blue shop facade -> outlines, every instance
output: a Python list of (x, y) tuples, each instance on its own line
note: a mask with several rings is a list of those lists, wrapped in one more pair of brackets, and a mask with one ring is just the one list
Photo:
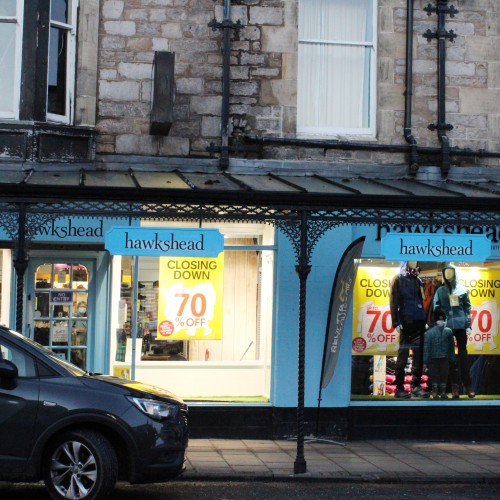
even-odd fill
[[(442, 220), (415, 223), (408, 214), (401, 218), (373, 216), (373, 220), (362, 219), (371, 209), (337, 213), (335, 221), (314, 217), (319, 213), (309, 207), (305, 238), (304, 219), (283, 220), (293, 209), (283, 209), (278, 218), (181, 216), (131, 217), (132, 212), (93, 213), (91, 200), (78, 216), (59, 209), (38, 218), (27, 248), (23, 288), (22, 333), (56, 351), (60, 356), (88, 370), (138, 380), (169, 389), (186, 399), (190, 407), (192, 436), (289, 437), (297, 434), (297, 426), (308, 435), (318, 434), (338, 439), (396, 436), (429, 436), (445, 434), (483, 438), (496, 438), (500, 392), (500, 228), (493, 223), (496, 213), (483, 223), (475, 217), (449, 220), (460, 208), (442, 209)], [(459, 398), (437, 401), (427, 398), (395, 399), (394, 394), (394, 365), (399, 341), (389, 318), (390, 281), (400, 268), (400, 260), (386, 257), (382, 245), (387, 235), (411, 235), (423, 247), (429, 234), (467, 243), (471, 235), (484, 237), (489, 253), (476, 262), (462, 254), (436, 255), (434, 261), (415, 252), (407, 259), (418, 262), (425, 289), (432, 292), (442, 283), (442, 268), (453, 263), (462, 282), (468, 289), (472, 306), (472, 329), (468, 341), (468, 368), (473, 376), (475, 397), (470, 399), (463, 389)], [(200, 336), (193, 330), (172, 339), (160, 329), (163, 272), (178, 276), (201, 276), (202, 263), (172, 259), (164, 268), (158, 255), (119, 255), (106, 249), (106, 235), (115, 227), (167, 230), (217, 230), (223, 237), (223, 274), (221, 316), (216, 331)], [(349, 310), (346, 316), (333, 375), (326, 387), (320, 388), (333, 284), (346, 247), (363, 236), (364, 240)], [(20, 248), (5, 217), (1, 233), (1, 322), (15, 329), (19, 322), (17, 261)], [(208, 305), (200, 292), (183, 304), (195, 311)]]

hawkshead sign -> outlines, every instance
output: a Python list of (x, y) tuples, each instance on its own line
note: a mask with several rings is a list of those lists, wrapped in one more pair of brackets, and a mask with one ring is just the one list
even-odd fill
[(105, 247), (112, 255), (158, 256), (162, 257), (171, 256), (200, 257), (217, 257), (224, 249), (223, 235), (217, 229), (172, 229), (153, 227), (127, 227), (114, 227), (107, 232), (105, 238)]
[(391, 260), (444, 261), (454, 261), (452, 260), (482, 262), (490, 256), (491, 252), (491, 243), (485, 235), (454, 235), (432, 234), (423, 234), (389, 233), (382, 240), (382, 254), (386, 259)]

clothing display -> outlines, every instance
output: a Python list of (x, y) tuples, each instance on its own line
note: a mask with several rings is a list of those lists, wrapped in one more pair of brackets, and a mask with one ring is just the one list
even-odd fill
[(419, 269), (415, 264), (411, 266), (402, 261), (399, 274), (394, 277), (391, 283), (390, 294), (390, 309), (392, 320), (392, 324), (399, 332), (399, 346), (396, 365), (396, 397), (411, 397), (404, 387), (405, 368), (407, 364), (411, 348), (412, 356), (412, 375), (411, 390), (412, 394), (418, 397), (429, 397), (427, 393), (421, 388), (421, 383), (423, 360), (423, 343), (426, 324), (426, 315), (423, 303), (424, 293), (422, 280), (418, 277)]
[(438, 394), (441, 399), (447, 399), (446, 390), (449, 372), (449, 365), (455, 361), (453, 330), (445, 326), (446, 322), (446, 316), (443, 310), (435, 309), (433, 317), (434, 326), (429, 329), (425, 334), (424, 347), (424, 364), (430, 365), (430, 370), (432, 393), (433, 398), (438, 398)]
[(471, 382), (468, 355), (467, 354), (467, 334), (471, 326), (471, 304), (469, 296), (469, 291), (462, 285), (458, 282), (456, 268), (451, 265), (443, 266), (443, 285), (438, 288), (434, 296), (434, 309), (441, 308), (445, 313), (447, 317), (447, 326), (451, 329), (456, 340), (458, 355), (458, 359), (453, 362), (451, 366), (451, 374), (454, 397), (458, 397), (462, 383), (468, 395), (472, 398), (475, 394), (471, 387)]

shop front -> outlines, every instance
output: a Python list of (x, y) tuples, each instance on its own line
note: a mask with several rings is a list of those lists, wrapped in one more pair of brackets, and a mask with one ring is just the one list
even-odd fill
[[(130, 220), (119, 218), (56, 217), (40, 227), (32, 242), (25, 278), (25, 316), (23, 333), (84, 369), (138, 380), (167, 388), (193, 402), (216, 401), (269, 404), (274, 270), (274, 229), (270, 224), (168, 222), (134, 221), (133, 225), (122, 226)], [(168, 259), (147, 249), (139, 256), (134, 249), (129, 255), (110, 254), (105, 247), (105, 238), (116, 227), (143, 228), (153, 227), (154, 231), (217, 231), (222, 241), (219, 260), (184, 258), (177, 252)], [(0, 272), (3, 290), (11, 290), (1, 296), (2, 322), (14, 327), (15, 316), (13, 251), (3, 248)], [(187, 322), (187, 329), (173, 334), (159, 329), (165, 310), (173, 302), (177, 322)], [(209, 317), (209, 328), (196, 328)]]
[[(189, 403), (192, 436), (298, 437), (298, 470), (302, 469), (303, 443), (305, 435), (350, 439), (373, 436), (439, 436), (467, 428), (467, 435), (495, 437), (499, 433), (497, 371), (498, 329), (498, 290), (500, 274), (498, 191), (486, 196), (476, 183), (458, 186), (466, 194), (417, 182), (412, 197), (397, 191), (394, 180), (384, 182), (361, 179), (346, 181), (286, 177), (279, 191), (276, 177), (240, 175), (232, 190), (214, 188), (216, 175), (226, 184), (229, 176), (211, 174), (207, 189), (139, 187), (113, 184), (120, 175), (129, 180), (129, 173), (119, 172), (106, 186), (70, 184), (63, 189), (39, 184), (9, 184), (3, 204), (2, 295), (2, 321), (16, 327), (20, 309), (23, 313), (22, 331), (85, 369), (136, 379), (173, 390)], [(417, 262), (427, 308), (431, 290), (442, 282), (444, 266), (454, 264), (458, 283), (467, 290), (470, 301), (470, 325), (465, 326), (466, 352), (460, 370), (468, 370), (471, 382), (460, 380), (460, 395), (453, 399), (452, 381), (446, 387), (449, 399), (426, 397), (396, 397), (395, 366), (400, 348), (390, 309), (391, 282), (401, 269), (400, 261)], [(106, 237), (123, 227), (157, 232), (216, 231), (222, 238), (222, 251), (216, 256), (159, 255), (130, 242), (131, 252), (110, 250)], [(328, 384), (321, 386), (333, 282), (345, 250), (362, 236), (364, 241), (352, 294), (352, 305), (345, 315), (338, 356)], [(466, 246), (479, 235), (488, 253), (468, 255), (467, 251), (425, 255), (426, 241), (437, 236), (449, 246)], [(386, 237), (412, 235), (412, 251), (406, 256), (387, 252)], [(410, 393), (415, 349), (410, 345), (403, 375), (403, 389)], [(427, 392), (429, 375), (422, 366), (420, 385)], [(27, 261), (26, 272), (18, 274), (23, 255)], [(438, 191), (430, 208), (429, 191)], [(17, 225), (24, 210), (25, 225)], [(241, 186), (254, 182), (253, 191)], [(295, 188), (301, 181), (310, 188)]]

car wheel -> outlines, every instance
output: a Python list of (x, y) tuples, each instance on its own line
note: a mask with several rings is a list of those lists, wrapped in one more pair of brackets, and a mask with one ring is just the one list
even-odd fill
[(98, 432), (87, 430), (66, 432), (53, 442), (44, 458), (43, 469), (43, 478), (46, 486), (52, 498), (58, 500), (65, 498), (75, 500), (79, 499), (94, 500), (105, 498), (114, 488), (118, 473), (118, 463), (115, 451), (107, 439)]

